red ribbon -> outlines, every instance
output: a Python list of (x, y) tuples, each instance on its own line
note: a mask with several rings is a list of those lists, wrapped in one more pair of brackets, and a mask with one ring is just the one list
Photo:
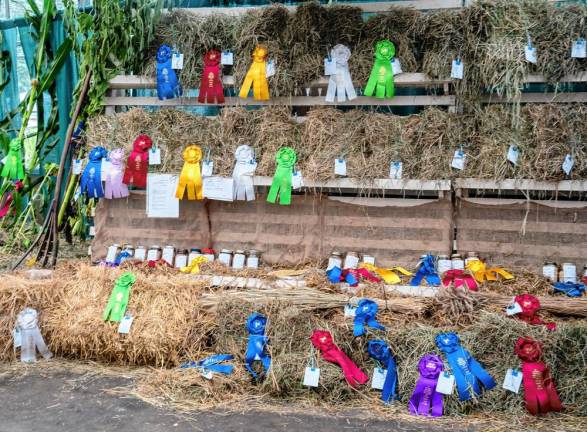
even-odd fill
[(0, 209), (0, 219), (7, 215), (10, 209), (11, 204), (13, 200), (12, 194), (8, 194), (5, 201), (3, 205), (0, 203), (2, 206)]
[(127, 164), (123, 179), (123, 183), (127, 185), (133, 185), (140, 188), (146, 188), (146, 183), (148, 168), (148, 150), (152, 145), (152, 141), (150, 137), (146, 135), (139, 135), (133, 143), (133, 150), (129, 156), (127, 162)]
[(548, 329), (552, 331), (556, 330), (556, 323), (552, 322), (548, 323), (542, 320), (537, 314), (540, 309), (540, 304), (539, 300), (535, 296), (528, 294), (523, 294), (515, 297), (514, 301), (519, 304), (522, 310), (523, 311), (515, 315), (522, 320), (531, 325), (545, 325)]
[(221, 104), (225, 102), (223, 92), (222, 81), (220, 75), (220, 63), (221, 55), (219, 51), (215, 50), (211, 50), (206, 53), (204, 57), (204, 66), (198, 98), (199, 103), (217, 103)]
[(515, 352), (523, 362), (522, 367), (524, 391), (527, 410), (531, 413), (535, 415), (552, 411), (562, 411), (562, 405), (550, 374), (549, 370), (546, 366), (540, 359), (542, 352), (542, 347), (539, 342), (528, 338), (519, 338), (515, 346)]
[(314, 330), (311, 339), (312, 344), (319, 350), (321, 351), (323, 359), (329, 362), (337, 364), (342, 368), (345, 378), (349, 385), (355, 387), (359, 384), (365, 384), (369, 379), (367, 375), (361, 371), (355, 363), (341, 350), (333, 342), (330, 332), (323, 330)]
[(444, 286), (448, 286), (452, 283), (457, 288), (463, 286), (467, 287), (473, 291), (478, 291), (478, 285), (474, 278), (470, 274), (466, 273), (462, 270), (457, 269), (455, 270), (449, 270), (444, 272), (442, 282)]

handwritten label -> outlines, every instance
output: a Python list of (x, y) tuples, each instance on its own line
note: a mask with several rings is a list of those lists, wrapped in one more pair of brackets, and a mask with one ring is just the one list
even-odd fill
[(513, 144), (509, 146), (509, 147), (507, 155), (507, 160), (513, 164), (515, 166), (516, 166), (518, 161), (519, 155), (519, 150), (517, 146)]
[(563, 170), (567, 176), (570, 175), (572, 169), (574, 165), (574, 159), (571, 154), (567, 154), (563, 162), (562, 167)]
[(275, 64), (273, 60), (269, 60), (266, 64), (266, 77), (268, 78), (274, 76), (276, 73), (276, 69)]
[(383, 389), (387, 373), (387, 370), (382, 368), (376, 367), (373, 372), (371, 384), (371, 389), (381, 390)]
[(309, 387), (318, 387), (319, 385), (320, 369), (318, 368), (311, 367), (307, 366), (305, 370), (303, 381), (303, 385)]
[(292, 180), (292, 189), (296, 190), (301, 188), (304, 186), (303, 177), (301, 171), (296, 171), (293, 173)]
[(208, 177), (212, 176), (213, 172), (213, 165), (214, 165), (212, 160), (204, 160), (202, 166), (202, 177)]
[(234, 179), (231, 177), (227, 178), (216, 176), (212, 176), (203, 178), (203, 196), (209, 199), (232, 202), (234, 199)]
[(327, 76), (331, 75), (335, 75), (337, 73), (336, 64), (334, 60), (333, 59), (325, 58), (324, 61), (324, 74)]
[(347, 175), (346, 159), (338, 158), (335, 161), (334, 171), (336, 175), (345, 176)]
[(227, 66), (233, 65), (234, 61), (234, 56), (232, 52), (227, 50), (221, 53), (221, 64)]
[(135, 318), (129, 315), (127, 315), (122, 318), (118, 328), (118, 333), (121, 334), (128, 334), (130, 331), (130, 329), (134, 319)]
[(451, 167), (459, 170), (463, 170), (464, 168), (466, 155), (465, 154), (462, 150), (456, 150), (453, 157), (451, 165)]
[(522, 382), (522, 378), (523, 374), (519, 370), (510, 368), (507, 371), (502, 387), (507, 390), (513, 392), (517, 394), (519, 391)]
[(436, 391), (443, 394), (448, 395), (452, 395), (454, 388), (455, 379), (454, 375), (449, 373), (445, 371), (439, 375), (438, 382), (437, 381)]
[(451, 78), (456, 79), (463, 79), (464, 75), (464, 65), (462, 61), (463, 60), (457, 59), (452, 61), (451, 74)]
[(534, 47), (529, 43), (525, 48), (525, 58), (529, 63), (536, 64), (537, 62), (537, 55), (536, 48)]
[(394, 76), (399, 74), (403, 73), (401, 64), (400, 60), (396, 58), (392, 58), (391, 60), (391, 64), (393, 73)]
[(171, 63), (172, 69), (177, 70), (183, 69), (184, 59), (184, 55), (178, 52), (174, 52), (172, 56), (172, 61)]
[(392, 179), (401, 179), (403, 174), (403, 163), (400, 161), (392, 161), (390, 165), (390, 172), (389, 177)]
[(149, 173), (147, 177), (147, 196), (146, 201), (147, 213), (147, 217), (152, 218), (179, 218), (179, 201), (175, 196), (179, 176), (171, 174), (161, 174)]
[(587, 58), (587, 43), (585, 39), (581, 38), (573, 42), (572, 46), (571, 57), (574, 58)]
[(149, 152), (149, 165), (160, 165), (161, 163), (161, 150), (157, 147), (153, 147)]
[(82, 170), (82, 161), (79, 159), (75, 159), (73, 165), (72, 170), (74, 175), (78, 175), (81, 174)]

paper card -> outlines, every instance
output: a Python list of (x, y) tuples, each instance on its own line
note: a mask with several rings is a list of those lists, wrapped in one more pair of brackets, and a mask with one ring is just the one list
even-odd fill
[(392, 179), (401, 179), (403, 174), (403, 163), (400, 161), (392, 161), (390, 165), (390, 172), (389, 177)]
[(254, 360), (257, 361), (261, 361), (261, 358), (259, 354), (255, 354)]
[(149, 173), (147, 176), (147, 196), (146, 200), (147, 212), (147, 217), (152, 218), (179, 218), (179, 200), (175, 197), (178, 181), (178, 175), (169, 174)]
[(89, 236), (94, 237), (96, 233), (95, 226), (93, 225), (89, 227)]
[(302, 188), (304, 186), (303, 177), (301, 171), (294, 171), (292, 179), (292, 189), (295, 190)]
[(232, 52), (227, 50), (228, 51), (223, 51), (221, 54), (221, 65), (229, 66), (234, 64), (234, 56)]
[(567, 154), (563, 162), (562, 167), (563, 170), (567, 176), (571, 174), (570, 173), (573, 167), (574, 163), (574, 159), (571, 154)]
[(516, 369), (509, 368), (507, 371), (502, 387), (507, 390), (513, 392), (517, 394), (521, 385), (522, 381), (522, 376), (523, 376), (522, 372)]
[(266, 78), (268, 78), (274, 76), (276, 73), (276, 68), (275, 64), (273, 60), (269, 60), (266, 64)]
[(74, 201), (78, 201), (80, 197), (82, 192), (81, 191), (81, 186), (78, 186), (74, 194)]
[(6, 163), (7, 158), (8, 160), (8, 156), (5, 156), (1, 161), (0, 163), (3, 165), (7, 164)]
[(212, 380), (213, 376), (214, 375), (212, 370), (208, 369), (203, 369), (201, 372), (201, 374), (205, 379)]
[(22, 346), (22, 336), (19, 328), (15, 327), (13, 330), (12, 334), (13, 338), (13, 346), (15, 350), (18, 348)]
[(102, 159), (101, 166), (101, 179), (104, 180), (109, 172), (110, 172), (111, 166), (111, 164), (109, 160), (107, 159)]
[(392, 68), (393, 74), (394, 76), (399, 74), (403, 73), (400, 60), (396, 58), (392, 58), (391, 61)]
[(375, 265), (375, 257), (371, 256), (363, 256), (363, 262), (366, 263), (373, 265)]
[(511, 316), (522, 312), (522, 309), (518, 302), (514, 302), (514, 303), (509, 305), (506, 309), (506, 315)]
[(464, 168), (466, 155), (465, 154), (462, 150), (456, 150), (453, 157), (451, 165), (451, 167), (459, 170), (463, 170)]
[(507, 155), (507, 160), (511, 162), (514, 166), (516, 166), (518, 161), (519, 155), (519, 150), (517, 145), (512, 144), (509, 147)]
[(537, 55), (536, 48), (528, 44), (525, 48), (525, 60), (529, 62), (535, 64), (537, 63)]
[(149, 165), (160, 165), (161, 163), (161, 152), (160, 148), (156, 147), (150, 148), (148, 162), (149, 160)]
[(171, 63), (172, 69), (176, 70), (183, 69), (184, 59), (184, 55), (180, 53), (176, 52), (174, 52), (172, 56), (172, 61)]
[(319, 385), (320, 370), (319, 368), (309, 367), (309, 366), (305, 368), (303, 383), (304, 386), (313, 387), (318, 387)]
[(346, 304), (344, 308), (344, 316), (347, 317), (355, 317), (357, 307), (355, 307), (349, 304)]
[(234, 198), (234, 179), (231, 177), (227, 178), (216, 176), (212, 176), (203, 178), (203, 193), (204, 197), (214, 200), (227, 201), (232, 202)]
[(74, 175), (78, 175), (81, 174), (83, 165), (82, 166), (82, 161), (79, 159), (74, 160), (72, 170), (72, 171)]
[(214, 164), (212, 160), (204, 160), (202, 164), (202, 177), (208, 177), (212, 176), (213, 172), (213, 166)]
[(373, 372), (371, 384), (371, 389), (381, 390), (383, 389), (387, 373), (387, 370), (382, 368), (376, 367)]
[(346, 159), (338, 158), (335, 161), (334, 171), (336, 175), (345, 176), (347, 175)]
[(581, 38), (573, 42), (572, 47), (571, 57), (574, 58), (587, 58), (587, 42), (585, 39)]
[(451, 78), (456, 79), (463, 79), (464, 75), (464, 66), (463, 62), (459, 59), (457, 59), (452, 61), (451, 74)]
[(125, 315), (120, 322), (118, 329), (118, 333), (121, 334), (128, 334), (130, 331), (130, 329), (134, 319), (135, 318), (129, 315)]
[(326, 58), (324, 60), (324, 74), (327, 76), (331, 75), (335, 75), (337, 72), (336, 66), (336, 62), (332, 59)]
[(443, 394), (448, 395), (452, 395), (454, 388), (455, 379), (454, 375), (449, 373), (445, 371), (439, 375), (438, 382), (437, 381), (436, 391)]

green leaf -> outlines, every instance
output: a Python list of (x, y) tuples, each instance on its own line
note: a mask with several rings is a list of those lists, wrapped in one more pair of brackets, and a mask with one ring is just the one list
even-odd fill
[(57, 51), (55, 57), (47, 71), (43, 75), (41, 79), (40, 93), (42, 93), (52, 86), (55, 80), (57, 75), (66, 61), (68, 59), (73, 47), (73, 41), (71, 38), (67, 38), (61, 45)]

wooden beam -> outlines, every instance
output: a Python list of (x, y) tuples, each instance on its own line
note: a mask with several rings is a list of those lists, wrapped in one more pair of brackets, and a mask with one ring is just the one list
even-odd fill
[[(315, 188), (319, 189), (323, 188), (336, 189), (374, 189), (404, 191), (404, 190), (423, 191), (447, 191), (451, 190), (451, 180), (433, 180), (401, 179), (397, 180), (389, 179), (374, 179), (371, 181), (362, 181), (352, 178), (338, 178), (336, 179), (322, 181), (304, 180), (304, 188)], [(273, 177), (255, 176), (253, 182), (255, 186), (271, 186)]]
[[(572, 93), (523, 93), (520, 98), (520, 103), (582, 103), (587, 102), (587, 92), (574, 92)], [(481, 98), (481, 103), (512, 103), (514, 100), (494, 95), (486, 95)]]
[(578, 192), (583, 192), (587, 191), (587, 180), (574, 180), (552, 181), (541, 181), (526, 179), (514, 179), (492, 180), (469, 178), (455, 179), (452, 182), (455, 190), (464, 189), (501, 190), (509, 190), (528, 191), (532, 190), (541, 191), (555, 191)]

